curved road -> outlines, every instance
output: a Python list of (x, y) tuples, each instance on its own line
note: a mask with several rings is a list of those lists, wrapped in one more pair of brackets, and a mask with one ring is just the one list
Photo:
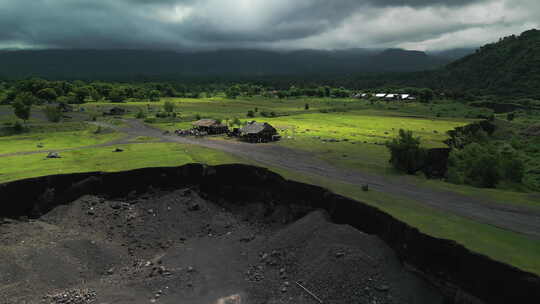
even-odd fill
[[(222, 151), (269, 166), (274, 166), (310, 175), (323, 177), (358, 186), (369, 184), (372, 189), (418, 202), (431, 207), (504, 229), (524, 234), (536, 240), (540, 240), (540, 210), (521, 206), (491, 202), (487, 200), (470, 197), (453, 192), (422, 187), (409, 182), (392, 180), (383, 176), (334, 167), (328, 163), (318, 159), (309, 153), (293, 150), (282, 146), (270, 144), (251, 144), (235, 141), (222, 141), (172, 135), (164, 135), (162, 131), (148, 126), (137, 120), (126, 120), (127, 126), (123, 127), (107, 126), (128, 134), (127, 138), (98, 146), (110, 146), (127, 143), (129, 139), (139, 136), (146, 136), (158, 138), (163, 142), (174, 142), (201, 146)], [(17, 154), (24, 154), (45, 153), (43, 151)]]

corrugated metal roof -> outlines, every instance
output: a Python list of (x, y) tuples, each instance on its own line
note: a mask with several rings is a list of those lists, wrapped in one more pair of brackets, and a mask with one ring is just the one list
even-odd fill
[(240, 131), (242, 135), (253, 134), (258, 134), (262, 132), (276, 132), (277, 134), (277, 130), (269, 124), (267, 123), (259, 123), (254, 121), (249, 123), (240, 130)]
[(217, 120), (209, 119), (202, 119), (193, 123), (194, 126), (203, 127), (220, 127), (225, 126), (215, 121)]

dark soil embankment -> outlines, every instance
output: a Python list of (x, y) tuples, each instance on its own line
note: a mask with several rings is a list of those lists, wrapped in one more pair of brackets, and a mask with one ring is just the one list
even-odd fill
[[(437, 285), (449, 303), (474, 303), (471, 294), (487, 303), (537, 303), (540, 299), (540, 278), (474, 253), (453, 242), (429, 237), (373, 207), (336, 195), (321, 188), (285, 180), (265, 169), (240, 165), (215, 166), (189, 165), (178, 168), (153, 168), (115, 173), (91, 173), (44, 177), (0, 185), (0, 215), (20, 219), (0, 225), (3, 261), (0, 271), (2, 301), (38, 296), (55, 289), (74, 298), (78, 295), (103, 302), (122, 303), (142, 303), (155, 302), (210, 303), (226, 296), (249, 303), (313, 303), (314, 299), (297, 285), (298, 281), (328, 303), (441, 303), (440, 295), (422, 280), (403, 269), (404, 264)], [(332, 222), (351, 226), (332, 225), (321, 212), (311, 212), (323, 208)], [(27, 215), (36, 220), (23, 221)], [(185, 188), (195, 189), (186, 194)]]

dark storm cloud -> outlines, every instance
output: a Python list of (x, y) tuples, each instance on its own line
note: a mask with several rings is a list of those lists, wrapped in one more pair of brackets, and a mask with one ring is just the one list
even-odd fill
[[(522, 12), (514, 12), (516, 21), (508, 17), (503, 9), (509, 0), (297, 0), (155, 0), (151, 1), (139, 0), (0, 0), (0, 47), (105, 48), (158, 48), (179, 49), (255, 47), (298, 48), (308, 47), (321, 48), (350, 47), (391, 47), (427, 41), (474, 28), (493, 27), (497, 32), (504, 23), (515, 30), (526, 14)], [(538, 6), (534, 0), (515, 0), (511, 3), (521, 2), (527, 6)], [(459, 20), (461, 11), (470, 15), (470, 19)]]

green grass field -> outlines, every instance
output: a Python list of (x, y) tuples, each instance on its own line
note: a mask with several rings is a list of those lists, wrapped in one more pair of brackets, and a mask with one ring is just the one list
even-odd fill
[(71, 132), (67, 131), (43, 133), (34, 133), (10, 136), (0, 137), (0, 154), (5, 154), (19, 152), (24, 152), (46, 150), (56, 150), (67, 149), (100, 144), (112, 141), (123, 136), (122, 134), (115, 132), (104, 132), (97, 134), (94, 133), (96, 128), (89, 128), (87, 130)]
[[(94, 148), (63, 152), (60, 159), (46, 159), (45, 154), (37, 154), (6, 157), (0, 158), (0, 183), (15, 180), (46, 175), (101, 171), (110, 172), (127, 170), (148, 167), (180, 166), (189, 163), (204, 163), (213, 165), (238, 162), (238, 159), (225, 153), (195, 146), (167, 143), (139, 143), (110, 147)], [(121, 148), (125, 152), (112, 152), (116, 147)]]

